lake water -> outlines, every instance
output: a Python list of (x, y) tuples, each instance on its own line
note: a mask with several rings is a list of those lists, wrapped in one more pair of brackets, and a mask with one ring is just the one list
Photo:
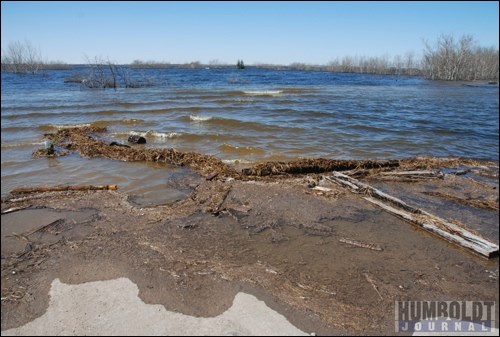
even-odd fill
[(350, 74), (288, 70), (210, 68), (190, 69), (179, 68), (131, 70), (132, 77), (150, 79), (154, 83), (151, 87), (96, 90), (82, 89), (79, 84), (63, 82), (76, 73), (86, 73), (82, 67), (64, 71), (46, 71), (43, 77), (2, 73), (1, 102), (1, 163), (2, 197), (15, 187), (41, 185), (88, 183), (93, 184), (118, 184), (120, 189), (135, 195), (161, 195), (173, 180), (190, 175), (187, 170), (143, 163), (125, 163), (104, 159), (85, 159), (75, 155), (51, 159), (31, 157), (32, 152), (43, 146), (43, 133), (55, 131), (58, 127), (90, 124), (108, 127), (107, 139), (126, 143), (129, 134), (138, 134), (147, 138), (147, 147), (173, 147), (182, 151), (193, 151), (210, 154), (241, 168), (265, 160), (289, 160), (304, 157), (322, 157), (344, 159), (395, 159), (422, 155), (431, 156), (456, 156), (499, 161), (499, 85), (468, 86), (464, 84), (429, 81), (416, 77)]

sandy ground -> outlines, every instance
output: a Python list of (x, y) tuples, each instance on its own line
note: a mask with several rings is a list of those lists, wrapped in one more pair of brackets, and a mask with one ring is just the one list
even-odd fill
[[(487, 260), (444, 241), (388, 214), (338, 186), (328, 184), (329, 192), (313, 190), (307, 185), (319, 175), (270, 181), (198, 180), (191, 196), (172, 204), (144, 207), (131, 202), (132, 197), (117, 191), (74, 191), (35, 193), (2, 201), (2, 209), (21, 207), (18, 211), (2, 215), (2, 333), (32, 334), (35, 322), (51, 334), (114, 334), (158, 334), (274, 334), (276, 326), (282, 333), (351, 334), (394, 334), (394, 300), (491, 300), (499, 302), (498, 257)], [(498, 210), (486, 210), (439, 198), (423, 192), (458, 193), (477, 199), (498, 199), (498, 174), (492, 183), (472, 181), (466, 176), (407, 183), (401, 182), (371, 181), (373, 185), (446, 218), (458, 219), (498, 244)], [(155, 323), (146, 330), (140, 324), (124, 325), (125, 317), (140, 317), (130, 307), (136, 307)], [(87, 315), (79, 315), (73, 310), (75, 294), (92, 284), (92, 296), (77, 304)], [(345, 239), (365, 243), (376, 250), (347, 244)], [(82, 324), (65, 325), (65, 320), (78, 321)], [(103, 294), (109, 287), (123, 290)], [(69, 326), (90, 330), (67, 331)], [(99, 314), (98, 306), (107, 314), (100, 319)], [(498, 323), (498, 305), (494, 316)]]

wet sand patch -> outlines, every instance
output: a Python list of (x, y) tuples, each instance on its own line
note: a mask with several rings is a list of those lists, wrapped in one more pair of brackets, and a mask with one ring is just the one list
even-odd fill
[(97, 218), (97, 210), (93, 209), (84, 209), (77, 211), (64, 211), (45, 208), (29, 209), (29, 208), (10, 213), (1, 215), (1, 234), (2, 254), (22, 254), (28, 245), (41, 244), (53, 244), (63, 237), (67, 240), (76, 240), (84, 238), (90, 231), (88, 224)]

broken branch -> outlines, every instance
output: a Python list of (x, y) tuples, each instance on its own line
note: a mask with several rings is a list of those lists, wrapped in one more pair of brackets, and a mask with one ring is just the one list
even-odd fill
[(37, 187), (17, 188), (11, 191), (12, 194), (34, 193), (38, 192), (61, 191), (76, 191), (99, 190), (116, 190), (118, 185), (103, 185), (99, 186), (89, 185), (70, 185), (68, 186), (45, 186)]
[(359, 241), (347, 238), (341, 238), (337, 241), (344, 243), (359, 247), (379, 251), (383, 251), (383, 249), (379, 246), (375, 244), (361, 242)]

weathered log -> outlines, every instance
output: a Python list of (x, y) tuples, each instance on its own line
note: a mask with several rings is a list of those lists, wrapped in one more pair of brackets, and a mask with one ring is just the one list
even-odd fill
[(34, 193), (38, 192), (61, 191), (74, 191), (97, 190), (117, 190), (117, 185), (103, 185), (99, 186), (89, 185), (68, 185), (66, 186), (47, 186), (35, 187), (17, 188), (11, 191), (12, 194)]
[(26, 205), (28, 206), (14, 207), (7, 209), (1, 211), (1, 214), (6, 214), (18, 211), (31, 207), (31, 205)]
[(421, 210), (415, 208), (408, 205), (400, 199), (393, 197), (379, 190), (374, 188), (367, 184), (362, 183), (355, 179), (341, 173), (337, 172), (333, 172), (334, 176), (332, 177), (326, 177), (326, 179), (334, 182), (342, 186), (347, 187), (354, 193), (362, 193), (374, 196), (382, 200), (387, 201), (405, 210), (416, 214), (420, 214)]
[(499, 250), (498, 245), (494, 244), (465, 228), (452, 223), (418, 208), (410, 206), (401, 200), (391, 196), (369, 185), (360, 182), (355, 179), (338, 172), (333, 172), (333, 176), (325, 178), (347, 188), (355, 193), (361, 193), (365, 194), (364, 199), (380, 207), (386, 211), (443, 238), (448, 241), (469, 249), (484, 256), (489, 258), (497, 254)]

